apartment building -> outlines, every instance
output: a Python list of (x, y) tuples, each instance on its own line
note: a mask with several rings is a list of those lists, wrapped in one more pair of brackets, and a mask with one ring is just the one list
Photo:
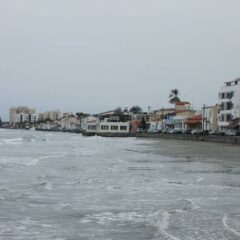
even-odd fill
[(25, 106), (20, 106), (18, 107), (14, 107), (10, 108), (9, 113), (9, 120), (10, 124), (15, 125), (21, 123), (33, 123), (37, 121), (37, 119), (36, 110), (33, 108), (29, 108)]
[(231, 121), (240, 117), (240, 78), (237, 79), (233, 81), (223, 83), (225, 85), (220, 88), (219, 97), (219, 107), (218, 120), (218, 124), (220, 129), (223, 129), (229, 126), (229, 124)]
[(39, 120), (42, 121), (49, 120), (51, 121), (55, 121), (60, 120), (61, 116), (61, 112), (58, 110), (54, 110), (56, 111), (49, 111), (42, 113), (39, 114)]

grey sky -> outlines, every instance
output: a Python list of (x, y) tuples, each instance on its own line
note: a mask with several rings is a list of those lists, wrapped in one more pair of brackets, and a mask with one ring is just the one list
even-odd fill
[(179, 88), (182, 99), (191, 101), (195, 107), (199, 107), (203, 104), (215, 104), (217, 100), (217, 92), (223, 82), (232, 80), (240, 76), (240, 0), (234, 0), (95, 0), (0, 0), (0, 115), (7, 119), (8, 113), (8, 108), (14, 105), (27, 105), (36, 108), (40, 111), (58, 109), (65, 111), (101, 112), (119, 106), (129, 106), (137, 104), (146, 109), (149, 104), (153, 109), (162, 106), (168, 106), (168, 94), (171, 88)]

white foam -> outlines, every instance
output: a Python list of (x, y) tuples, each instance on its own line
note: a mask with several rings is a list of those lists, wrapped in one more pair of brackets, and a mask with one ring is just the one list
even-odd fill
[(35, 158), (29, 158), (13, 157), (3, 157), (5, 158), (0, 158), (0, 166), (5, 167), (11, 167), (16, 165), (25, 166), (33, 166), (37, 164), (39, 160), (37, 158), (33, 159)]
[(228, 221), (228, 217), (226, 216), (224, 216), (222, 220), (223, 224), (226, 229), (227, 230), (236, 236), (240, 237), (240, 232), (238, 232), (234, 229), (229, 226), (227, 222)]
[(156, 212), (148, 217), (148, 222), (152, 225), (158, 228), (159, 233), (160, 235), (164, 235), (165, 238), (163, 239), (174, 240), (182, 240), (174, 236), (167, 232), (167, 230), (169, 227), (169, 222), (170, 216), (169, 212), (163, 211), (164, 210), (160, 210)]
[(15, 145), (24, 143), (23, 142), (23, 138), (14, 138), (12, 139), (4, 139), (0, 140), (3, 142), (1, 143), (8, 144), (14, 144)]

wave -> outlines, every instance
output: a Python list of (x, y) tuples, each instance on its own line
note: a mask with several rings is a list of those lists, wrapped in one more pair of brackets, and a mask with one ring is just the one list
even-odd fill
[(16, 165), (25, 166), (33, 166), (37, 164), (39, 160), (38, 158), (29, 158), (13, 157), (7, 157), (9, 158), (3, 157), (5, 158), (0, 158), (0, 167), (12, 167)]
[(226, 216), (224, 216), (222, 220), (223, 224), (223, 225), (226, 229), (227, 230), (233, 234), (234, 235), (238, 237), (240, 237), (240, 232), (239, 232), (232, 228), (228, 225), (228, 217)]
[(164, 237), (164, 239), (173, 240), (182, 240), (174, 236), (167, 231), (169, 227), (169, 220), (171, 215), (169, 212), (162, 210), (160, 210), (154, 213), (155, 214), (150, 214), (148, 217), (148, 223), (152, 226), (156, 228), (158, 233), (154, 236), (157, 237)]
[(2, 144), (22, 144), (23, 142), (23, 138), (14, 138), (12, 139), (2, 139), (0, 140)]

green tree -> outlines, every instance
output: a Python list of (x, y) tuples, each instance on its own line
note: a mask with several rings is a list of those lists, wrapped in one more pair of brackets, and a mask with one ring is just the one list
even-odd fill
[(170, 91), (169, 98), (169, 103), (172, 104), (176, 104), (176, 103), (181, 101), (179, 97), (180, 93), (178, 89), (173, 89)]
[(145, 118), (143, 117), (141, 121), (141, 128), (144, 130), (148, 129), (147, 128), (147, 124)]

